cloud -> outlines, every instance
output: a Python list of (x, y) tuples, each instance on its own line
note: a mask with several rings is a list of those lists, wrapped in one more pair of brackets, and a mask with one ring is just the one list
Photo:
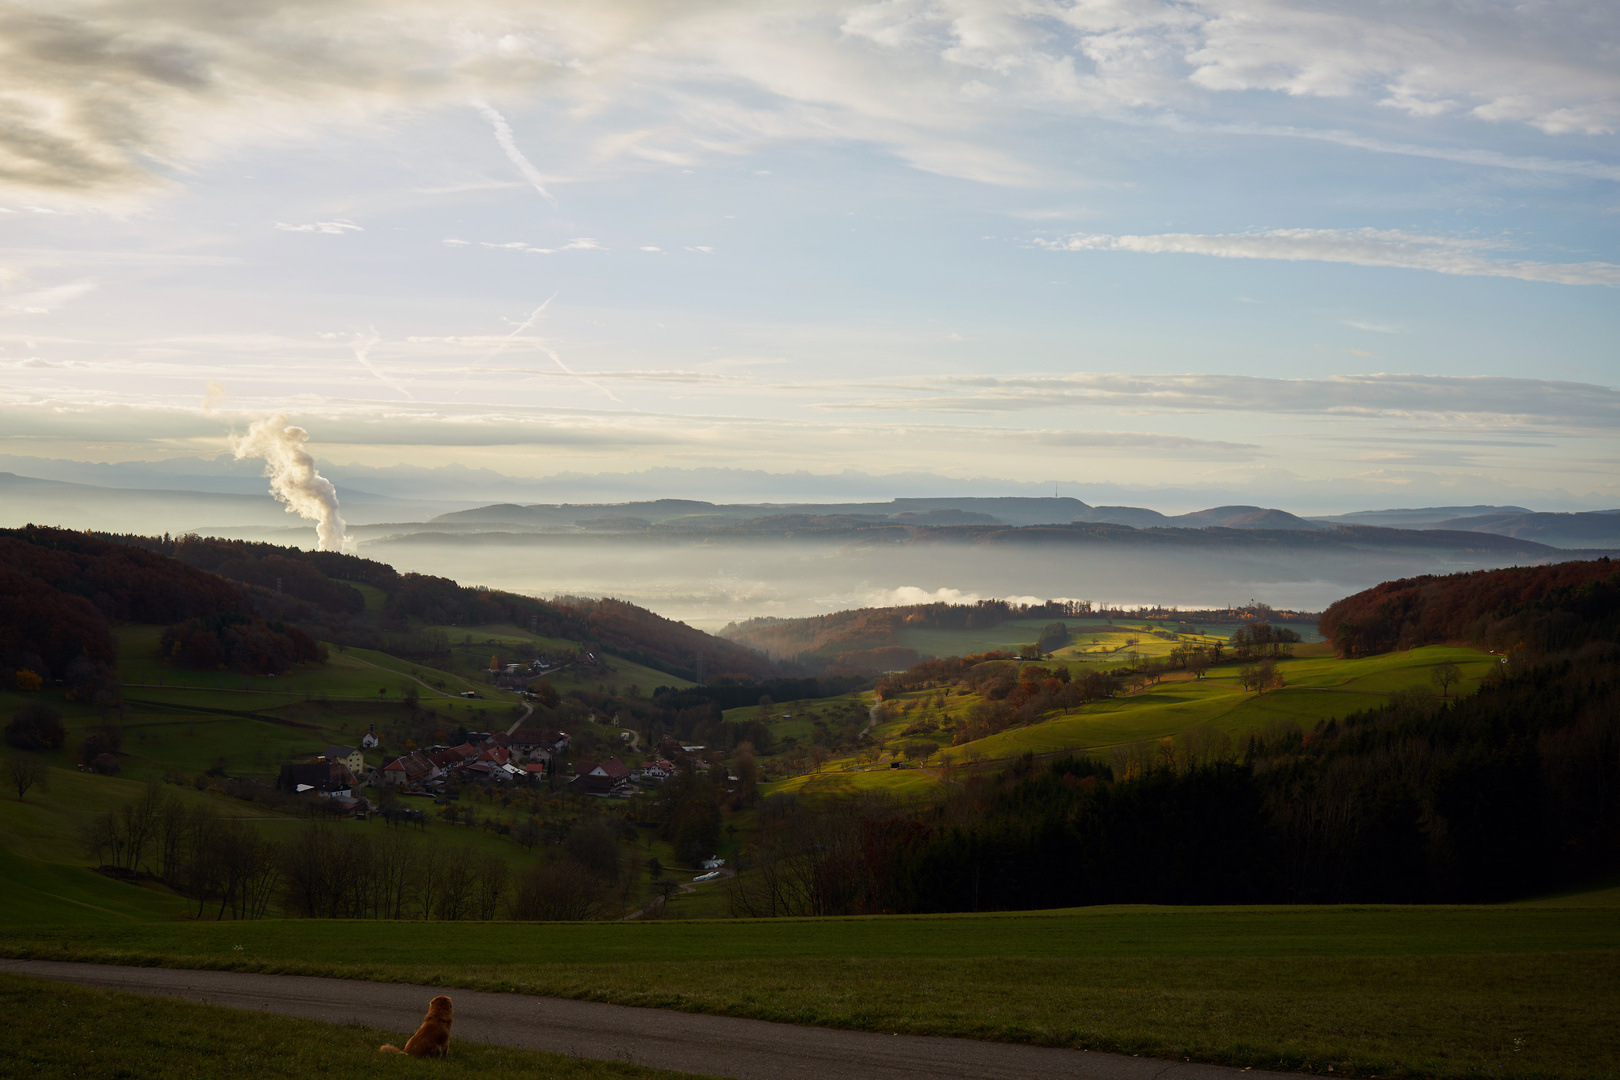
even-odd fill
[(11, 363), (7, 366), (20, 369), (55, 369), (88, 368), (92, 365), (82, 361), (52, 361), (37, 357), (29, 357)]
[(283, 231), (302, 233), (316, 233), (332, 235), (342, 235), (353, 232), (363, 231), (362, 227), (352, 222), (345, 220), (301, 224), (292, 224), (277, 222), (274, 227), (278, 230)]
[(1489, 253), (1506, 246), (1501, 242), (1365, 228), (1345, 230), (1325, 229), (1284, 229), (1238, 234), (1176, 234), (1130, 235), (1077, 234), (1058, 240), (1036, 240), (1038, 246), (1061, 251), (1118, 251), (1151, 254), (1196, 254), (1222, 258), (1347, 263), (1356, 265), (1426, 270), (1451, 275), (1504, 277), (1536, 282), (1620, 287), (1620, 264), (1602, 262), (1550, 263), (1502, 258)]
[(92, 280), (83, 280), (24, 293), (14, 294), (0, 299), (0, 312), (24, 314), (47, 314), (95, 290), (99, 284)]
[(894, 589), (869, 591), (866, 595), (866, 601), (869, 606), (884, 607), (907, 606), (935, 603), (960, 604), (974, 604), (983, 598), (979, 595), (947, 587), (939, 588), (931, 592), (916, 586), (901, 586)]
[(604, 251), (609, 250), (594, 238), (582, 237), (570, 240), (556, 248), (525, 247), (524, 250), (529, 253), (540, 254), (551, 254), (566, 251)]
[(1142, 412), (1237, 412), (1415, 418), (1440, 416), (1483, 419), (1523, 418), (1611, 430), (1620, 425), (1620, 389), (1589, 384), (1524, 378), (1379, 373), (1292, 379), (1223, 374), (1153, 374), (1085, 373), (1062, 376), (961, 376), (880, 384), (887, 397), (825, 402), (823, 408), (840, 410), (1005, 413), (1057, 408), (1115, 409)]
[[(1603, 0), (1355, 5), (1293, 0), (1090, 0), (1068, 4), (948, 0), (794, 0), (781, 4), (465, 1), (450, 7), (421, 0), (331, 0), (316, 10), (278, 0), (249, 4), (129, 0), (116, 4), (14, 6), (0, 13), (0, 98), (9, 104), (0, 136), (0, 184), (31, 192), (120, 195), (163, 187), (196, 162), (242, 145), (295, 142), (319, 133), (374, 129), (380, 117), (472, 104), (491, 125), (499, 148), (539, 195), (554, 202), (547, 180), (520, 149), (501, 103), (518, 102), (544, 112), (547, 132), (588, 123), (594, 160), (690, 164), (772, 143), (852, 141), (881, 146), (916, 168), (993, 183), (1029, 183), (1050, 119), (1089, 116), (1151, 124), (1168, 111), (1247, 123), (1248, 102), (1264, 95), (1306, 114), (1320, 100), (1338, 117), (1350, 106), (1419, 118), (1459, 117), (1483, 135), (1508, 122), (1552, 134), (1601, 135), (1620, 129), (1620, 70), (1612, 61), (1620, 14)], [(1540, 161), (1490, 150), (1433, 149), (1280, 123), (1263, 133), (1335, 141), (1368, 149), (1612, 179), (1613, 163)]]

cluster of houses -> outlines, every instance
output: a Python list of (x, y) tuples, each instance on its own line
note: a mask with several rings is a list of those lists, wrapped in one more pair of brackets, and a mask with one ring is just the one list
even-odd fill
[(569, 737), (565, 732), (536, 728), (520, 728), (510, 733), (475, 733), (459, 746), (426, 748), (391, 760), (367, 772), (366, 780), (378, 787), (418, 787), (435, 783), (453, 775), (461, 780), (503, 782), (536, 778), (546, 774), (552, 761), (564, 755), (570, 747)]
[[(341, 745), (328, 746), (315, 762), (283, 764), (276, 787), (291, 793), (313, 795), (359, 806), (358, 789), (365, 786), (398, 788), (407, 793), (438, 787), (447, 780), (502, 783), (539, 779), (570, 749), (570, 739), (566, 732), (537, 728), (520, 728), (510, 733), (470, 733), (466, 742), (454, 747), (430, 746), (371, 767), (364, 760), (364, 748)], [(665, 740), (639, 769), (631, 769), (618, 757), (578, 763), (569, 789), (584, 794), (610, 797), (631, 795), (639, 786), (660, 784), (674, 775), (676, 766), (669, 759), (702, 747), (686, 748)]]

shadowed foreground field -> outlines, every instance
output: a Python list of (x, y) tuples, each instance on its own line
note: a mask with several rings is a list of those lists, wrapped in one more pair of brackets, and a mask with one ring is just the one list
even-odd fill
[(1545, 904), (1457, 907), (1095, 908), (1060, 912), (803, 920), (589, 924), (432, 924), (326, 921), (172, 924), (15, 930), (0, 937), (0, 951), (13, 956), (342, 976), (550, 995), (860, 1029), (963, 1036), (1094, 1049), (1353, 1076), (1583, 1078), (1620, 1076), (1620, 897), (1612, 890)]
[[(376, 1048), (384, 1041), (402, 1043), (408, 1033), (382, 1032), (354, 1025), (337, 1025), (41, 981), (0, 973), (0, 1008), (7, 1019), (6, 1049), (0, 1075), (53, 1080), (79, 1077), (193, 1080), (197, 1077), (286, 1078), (333, 1075), (362, 1080), (420, 1076), (425, 1064), (401, 1056), (380, 1054)], [(581, 1061), (562, 1056), (462, 1042), (456, 1042), (449, 1058), (427, 1064), (436, 1080), (496, 1076), (542, 1080), (656, 1080), (684, 1075), (611, 1062)]]

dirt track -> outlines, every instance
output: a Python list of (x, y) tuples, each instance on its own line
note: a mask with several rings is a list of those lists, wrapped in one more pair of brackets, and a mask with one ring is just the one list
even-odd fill
[[(549, 998), (448, 989), (455, 1008), (454, 1038), (673, 1070), (753, 1080), (1090, 1080), (1253, 1080), (1297, 1075), (1080, 1051), (933, 1037), (886, 1035)], [(339, 1023), (358, 1022), (394, 1035), (406, 1035), (419, 1024), (429, 998), (440, 991), (430, 987), (320, 978), (2, 959), (0, 970), (85, 985)]]

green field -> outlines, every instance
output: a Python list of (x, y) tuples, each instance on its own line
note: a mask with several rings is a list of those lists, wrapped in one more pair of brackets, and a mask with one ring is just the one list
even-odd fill
[[(1110, 622), (1101, 618), (1011, 619), (994, 627), (967, 629), (942, 629), (907, 627), (899, 629), (896, 644), (914, 649), (923, 656), (963, 656), (995, 650), (1016, 652), (1022, 645), (1034, 643), (1043, 627), (1061, 620), (1069, 630), (1072, 643), (1058, 654), (1068, 659), (1106, 658), (1117, 663), (1126, 648), (1135, 648), (1143, 657), (1167, 655), (1177, 644), (1202, 643), (1217, 639), (1224, 641), (1239, 628), (1238, 624), (1197, 624), (1189, 627), (1195, 632), (1183, 635), (1176, 632), (1181, 623), (1126, 619)], [(1277, 624), (1298, 632), (1305, 643), (1322, 641), (1315, 624)], [(1139, 640), (1137, 646), (1126, 646), (1129, 637)]]
[[(1327, 906), (1224, 908), (1111, 907), (1045, 912), (756, 921), (536, 924), (435, 924), (299, 921), (14, 926), (0, 937), (0, 952), (17, 956), (330, 975), (545, 994), (862, 1029), (976, 1037), (1325, 1072), (1354, 1076), (1614, 1077), (1620, 1050), (1620, 889), (1540, 903), (1447, 907)], [(401, 940), (410, 940), (409, 960), (394, 962)]]
[(1241, 688), (1235, 666), (1213, 667), (1203, 680), (1165, 681), (1134, 694), (1088, 705), (1068, 716), (1059, 716), (1025, 728), (1015, 728), (966, 745), (966, 751), (978, 750), (988, 758), (1003, 758), (1028, 751), (1097, 750), (1132, 742), (1165, 738), (1195, 727), (1209, 725), (1237, 740), (1276, 721), (1294, 722), (1307, 732), (1318, 723), (1385, 704), (1393, 691), (1432, 688), (1429, 674), (1435, 665), (1451, 660), (1465, 673), (1459, 692), (1471, 693), (1498, 658), (1477, 650), (1447, 646), (1429, 646), (1411, 651), (1349, 661), (1325, 655), (1278, 662), (1277, 666), (1288, 685), (1259, 695)]
[[(1180, 671), (1135, 692), (1096, 702), (979, 739), (953, 744), (944, 730), (931, 735), (905, 736), (906, 728), (924, 714), (947, 722), (961, 719), (981, 700), (975, 695), (948, 695), (943, 711), (926, 712), (941, 692), (938, 688), (898, 695), (887, 703), (893, 718), (872, 729), (873, 750), (830, 757), (818, 769), (804, 763), (802, 772), (767, 784), (765, 791), (834, 795), (871, 790), (909, 797), (936, 794), (956, 776), (941, 768), (941, 756), (949, 754), (956, 767), (976, 767), (1026, 754), (1087, 753), (1105, 757), (1112, 748), (1173, 737), (1195, 728), (1209, 727), (1228, 735), (1236, 745), (1249, 734), (1279, 723), (1292, 723), (1309, 732), (1315, 725), (1388, 703), (1391, 694), (1402, 691), (1435, 692), (1430, 676), (1437, 664), (1455, 662), (1463, 675), (1453, 694), (1471, 694), (1499, 659), (1491, 654), (1463, 647), (1436, 646), (1354, 660), (1335, 658), (1324, 643), (1296, 647), (1297, 658), (1276, 663), (1287, 686), (1260, 694), (1242, 689), (1236, 664), (1213, 666), (1202, 680)], [(773, 707), (770, 728), (777, 741), (789, 735), (805, 740), (816, 716), (841, 716), (849, 698)], [(941, 753), (923, 768), (890, 769), (899, 745), (920, 739), (938, 744)], [(746, 721), (757, 716), (757, 709), (728, 710), (726, 720)], [(1060, 662), (1078, 674), (1086, 667), (1060, 655), (1044, 667)], [(862, 709), (872, 700), (870, 694), (859, 696)]]
[(295, 1078), (332, 1074), (366, 1080), (418, 1075), (424, 1067), (446, 1080), (496, 1075), (524, 1080), (651, 1080), (679, 1075), (617, 1062), (582, 1061), (569, 1057), (454, 1040), (448, 1057), (426, 1063), (377, 1053), (383, 1041), (401, 1044), (410, 1032), (377, 1031), (354, 1024), (333, 1024), (69, 985), (0, 972), (0, 1007), (8, 1018), (5, 1059), (0, 1075), (57, 1080), (79, 1077), (142, 1078), (146, 1080), (191, 1080), (196, 1077)]

